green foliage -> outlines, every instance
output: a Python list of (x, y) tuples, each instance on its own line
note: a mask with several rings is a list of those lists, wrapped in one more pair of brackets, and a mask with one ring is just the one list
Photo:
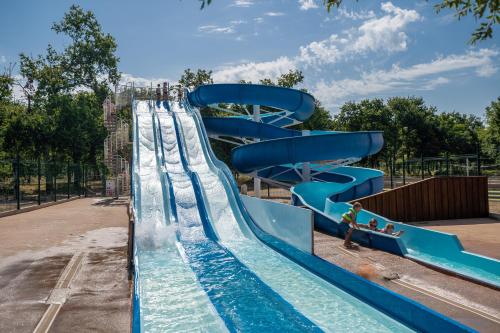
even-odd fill
[(482, 139), (484, 147), (485, 152), (490, 156), (498, 159), (498, 154), (500, 151), (500, 96), (495, 101), (491, 102), (491, 103), (486, 109), (486, 127), (482, 134)]
[(20, 73), (29, 87), (32, 83), (35, 88), (23, 89), (29, 102), (28, 106), (10, 101), (10, 92), (12, 81), (0, 77), (0, 116), (1, 122), (0, 131), (0, 142), (3, 157), (11, 158), (19, 154), (24, 158), (35, 159), (39, 157), (63, 159), (71, 159), (75, 162), (94, 162), (102, 156), (103, 143), (107, 134), (103, 122), (102, 102), (110, 92), (109, 85), (117, 83), (120, 76), (117, 68), (118, 60), (115, 54), (117, 45), (113, 37), (102, 32), (101, 27), (93, 13), (74, 5), (70, 8), (61, 21), (54, 24), (52, 28), (56, 33), (65, 35), (70, 41), (61, 53), (49, 44), (45, 54), (36, 56), (20, 55)]
[(179, 81), (179, 84), (192, 90), (200, 85), (209, 84), (213, 84), (212, 71), (204, 70), (199, 68), (195, 73), (189, 68), (184, 71)]
[(381, 158), (388, 162), (392, 158), (400, 157), (404, 154), (413, 157), (442, 155), (446, 152), (453, 154), (460, 154), (475, 153), (479, 133), (482, 129), (482, 124), (479, 118), (471, 115), (464, 115), (456, 112), (439, 114), (435, 108), (426, 105), (422, 98), (414, 97), (395, 97), (389, 99), (386, 104), (380, 99), (364, 100), (358, 103), (352, 102), (345, 103), (341, 108), (339, 113), (334, 118), (335, 129), (346, 131), (380, 130), (384, 132), (385, 147), (375, 158)]
[(0, 75), (0, 103), (8, 101), (11, 98), (12, 94), (12, 90), (13, 80), (11, 76), (10, 75), (2, 74), (4, 75)]
[[(479, 27), (473, 32), (469, 43), (474, 44), (478, 41), (485, 40), (493, 37), (493, 26), (500, 23), (500, 1), (496, 0), (441, 0), (440, 2), (434, 5), (434, 7), (437, 13), (444, 9), (450, 9), (455, 11), (455, 15), (459, 20), (463, 17), (472, 14), (477, 22), (485, 17), (485, 20), (480, 22)], [(324, 4), (329, 12), (332, 7), (339, 8), (343, 1), (344, 0), (323, 0)]]

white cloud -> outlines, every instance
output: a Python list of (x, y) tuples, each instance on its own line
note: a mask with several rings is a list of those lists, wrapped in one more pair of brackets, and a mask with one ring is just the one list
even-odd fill
[(404, 68), (394, 64), (389, 70), (378, 70), (367, 73), (363, 73), (360, 78), (356, 79), (346, 78), (348, 79), (334, 80), (329, 82), (321, 81), (317, 83), (312, 93), (327, 106), (332, 107), (337, 106), (348, 98), (367, 96), (374, 94), (406, 89), (417, 90), (432, 90), (438, 86), (451, 82), (451, 80), (443, 75), (447, 74), (468, 73), (471, 69), (479, 76), (490, 76), (497, 72), (498, 68), (495, 66), (496, 60), (500, 52), (490, 49), (481, 49), (477, 51), (469, 51), (464, 54), (458, 55), (449, 55), (445, 57), (440, 57), (430, 62), (418, 64)]
[(285, 14), (282, 12), (267, 12), (265, 13), (264, 14), (264, 15), (272, 17), (284, 16)]
[(171, 84), (176, 84), (177, 82), (169, 79), (167, 78), (155, 78), (151, 77), (149, 78), (138, 76), (136, 76), (132, 74), (126, 73), (122, 73), (121, 75), (120, 84), (123, 85), (134, 83), (135, 87), (150, 87), (152, 83), (153, 87), (155, 87), (157, 83), (158, 84), (164, 82), (168, 82)]
[(371, 10), (369, 11), (358, 11), (360, 12), (348, 11), (343, 8), (339, 8), (338, 10), (338, 14), (337, 14), (339, 17), (354, 20), (364, 20), (373, 18), (376, 16), (375, 12)]
[(249, 62), (242, 64), (224, 67), (214, 71), (213, 77), (215, 82), (236, 82), (240, 80), (244, 80), (256, 82), (263, 78), (269, 78), (274, 79), (282, 74), (287, 72), (295, 67), (294, 61), (287, 57), (281, 57), (273, 61), (263, 62)]
[[(251, 62), (247, 64), (240, 64), (234, 67), (223, 67), (220, 71), (216, 71), (214, 76), (220, 81), (233, 81), (243, 79), (255, 81), (265, 77), (273, 78), (291, 69), (312, 66), (318, 69), (324, 65), (337, 63), (355, 55), (364, 54), (370, 52), (379, 52), (390, 53), (406, 49), (407, 36), (403, 31), (409, 23), (420, 19), (420, 15), (415, 10), (407, 10), (396, 7), (388, 2), (381, 5), (384, 15), (378, 18), (370, 18), (362, 22), (358, 28), (345, 31), (339, 35), (335, 34), (324, 40), (312, 42), (299, 48), (299, 54), (294, 57), (281, 57), (275, 60), (259, 63)], [(378, 34), (371, 33), (370, 29), (375, 29)], [(275, 16), (279, 13), (274, 13), (270, 16)], [(381, 39), (377, 34), (383, 35)], [(257, 17), (256, 21), (261, 19)]]
[(414, 10), (407, 10), (395, 6), (390, 2), (382, 3), (381, 8), (386, 14), (380, 18), (371, 19), (363, 23), (358, 29), (360, 35), (352, 47), (355, 51), (360, 52), (367, 50), (375, 51), (383, 48), (391, 52), (405, 50), (407, 47), (407, 36), (403, 29), (410, 23), (417, 21), (421, 19), (420, 15)]
[(258, 18), (254, 18), (254, 21), (257, 23), (262, 23), (264, 20), (264, 18), (260, 17), (256, 17)]
[(231, 23), (230, 24), (234, 26), (234, 25), (238, 25), (245, 24), (248, 22), (244, 20), (233, 20), (229, 22)]
[(234, 27), (232, 26), (227, 26), (223, 27), (215, 25), (206, 25), (198, 27), (198, 31), (202, 33), (215, 34), (230, 34), (235, 32)]
[(254, 4), (253, 0), (237, 0), (232, 4), (229, 6), (236, 7), (241, 7), (246, 8), (252, 6)]
[(379, 51), (389, 53), (406, 50), (408, 37), (404, 31), (407, 25), (420, 19), (420, 15), (415, 10), (407, 10), (396, 7), (389, 2), (381, 4), (382, 11), (386, 14), (378, 18), (369, 18), (365, 21), (357, 28), (344, 31), (341, 36), (334, 34), (325, 40), (312, 42), (308, 45), (300, 48), (299, 60), (307, 65), (319, 65), (335, 63), (343, 59), (352, 55), (362, 54), (370, 51), (374, 52)]
[(7, 57), (3, 55), (1, 56), (0, 57), (0, 63), (6, 63), (7, 61)]
[(318, 8), (318, 6), (316, 2), (316, 0), (298, 0), (298, 1), (300, 5), (300, 9), (302, 10), (306, 10)]

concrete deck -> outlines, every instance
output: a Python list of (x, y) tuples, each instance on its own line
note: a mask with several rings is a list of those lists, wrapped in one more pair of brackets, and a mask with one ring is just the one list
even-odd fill
[(33, 332), (51, 303), (57, 310), (50, 332), (129, 332), (130, 314), (130, 295), (126, 267), (127, 218), (126, 200), (103, 200), (90, 198), (77, 200), (58, 205), (0, 219), (0, 332)]
[[(342, 246), (343, 240), (317, 231), (313, 234), (315, 238), (315, 254), (324, 259), (355, 273), (370, 279), (374, 282), (423, 304), (441, 313), (482, 332), (500, 332), (500, 291), (476, 284), (457, 277), (441, 273), (412, 261), (395, 255), (359, 246), (352, 250), (347, 250)], [(500, 235), (500, 222), (489, 219), (480, 219), (476, 220), (434, 221), (422, 226), (457, 234), (462, 240), (466, 250), (496, 257), (500, 256), (500, 243), (497, 239)]]

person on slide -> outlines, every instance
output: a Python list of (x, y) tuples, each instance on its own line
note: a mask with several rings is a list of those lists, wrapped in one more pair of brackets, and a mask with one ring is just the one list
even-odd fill
[(354, 229), (360, 229), (357, 223), (357, 215), (362, 208), (362, 207), (361, 203), (357, 202), (356, 201), (350, 209), (345, 213), (342, 216), (342, 222), (348, 224), (349, 228), (347, 232), (345, 237), (344, 246), (347, 248), (352, 248), (353, 246), (351, 240)]

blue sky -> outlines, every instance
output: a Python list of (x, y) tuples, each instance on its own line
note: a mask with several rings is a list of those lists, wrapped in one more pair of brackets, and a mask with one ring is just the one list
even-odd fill
[(494, 39), (471, 46), (466, 43), (477, 24), (472, 17), (456, 21), (452, 12), (444, 11), (437, 15), (431, 6), (437, 1), (390, 1), (346, 0), (341, 10), (330, 14), (321, 6), (322, 0), (216, 0), (201, 12), (197, 0), (140, 1), (42, 1), (3, 1), (0, 8), (0, 66), (17, 61), (20, 52), (36, 55), (44, 52), (48, 42), (61, 50), (67, 42), (50, 30), (52, 22), (59, 20), (72, 3), (94, 11), (104, 30), (116, 37), (123, 80), (146, 84), (151, 80), (177, 80), (185, 68), (212, 69), (216, 82), (235, 82), (243, 78), (255, 82), (264, 77), (273, 78), (291, 69), (301, 69), (306, 78), (304, 86), (334, 114), (345, 101), (366, 98), (415, 95), (424, 97), (427, 102), (442, 111), (455, 111), (483, 116), (485, 106), (500, 95), (500, 34), (497, 30)]

